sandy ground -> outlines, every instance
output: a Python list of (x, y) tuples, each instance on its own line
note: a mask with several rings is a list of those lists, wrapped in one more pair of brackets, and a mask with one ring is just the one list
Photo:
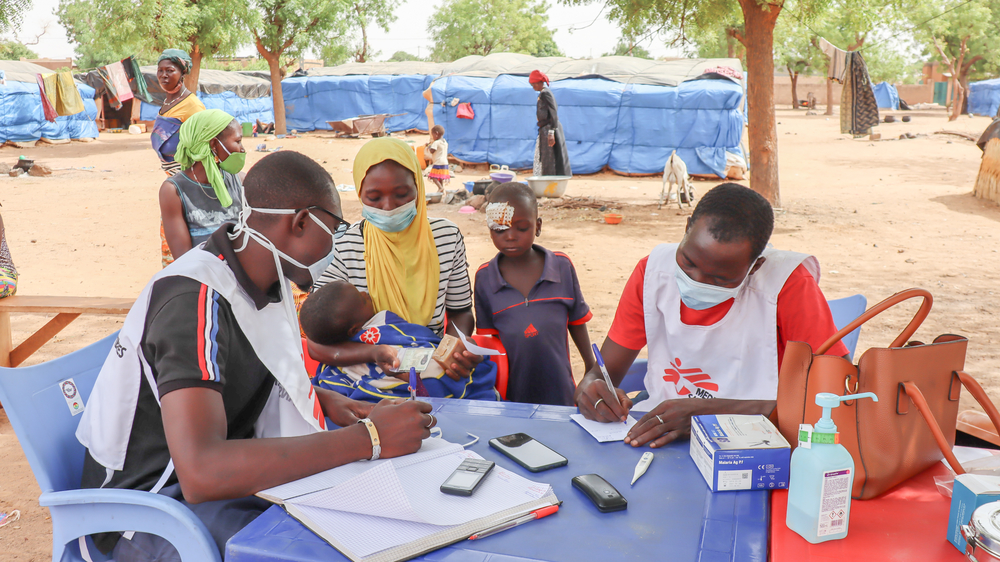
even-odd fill
[[(777, 212), (774, 247), (816, 254), (824, 268), (821, 286), (829, 299), (863, 293), (871, 304), (910, 286), (927, 287), (935, 296), (935, 308), (916, 337), (927, 342), (945, 331), (969, 336), (967, 368), (1000, 400), (1000, 354), (997, 350), (1000, 268), (1000, 208), (970, 195), (982, 155), (972, 141), (932, 133), (945, 128), (979, 134), (990, 120), (965, 117), (949, 125), (943, 112), (911, 112), (914, 121), (879, 126), (883, 138), (893, 139), (906, 132), (923, 135), (915, 139), (872, 142), (839, 135), (838, 117), (806, 116), (803, 110), (778, 110), (782, 206)], [(20, 273), (20, 295), (135, 297), (159, 265), (157, 189), (163, 178), (146, 135), (104, 134), (95, 142), (21, 149), (0, 148), (0, 161), (12, 163), (20, 153), (57, 168), (94, 167), (90, 170), (62, 170), (48, 178), (0, 178), (0, 200), (10, 248)], [(589, 328), (594, 342), (604, 340), (622, 288), (637, 261), (658, 243), (679, 241), (690, 209), (655, 208), (661, 178), (626, 178), (607, 173), (573, 178), (567, 195), (607, 199), (627, 217), (619, 226), (604, 225), (597, 210), (568, 211), (542, 207), (543, 231), (539, 243), (572, 256), (586, 297), (595, 314)], [(21, 521), (0, 529), (0, 561), (43, 561), (51, 558), (51, 526), (46, 509), (38, 507), (39, 490), (5, 415), (0, 410), (0, 512), (21, 509)], [(335, 140), (319, 134), (267, 143), (304, 153), (322, 162), (338, 183), (351, 183), (351, 161), (363, 140)], [(83, 316), (32, 357), (27, 364), (43, 362), (82, 347), (121, 327), (121, 318)], [(429, 214), (453, 219), (464, 232), (472, 271), (495, 254), (481, 215), (461, 215), (455, 206), (434, 205)], [(858, 350), (885, 345), (899, 332), (916, 306), (912, 305), (885, 313), (864, 327)], [(15, 343), (46, 321), (39, 315), (16, 315), (12, 318)], [(360, 219), (360, 206), (349, 192), (344, 201), (346, 218)], [(457, 182), (479, 179), (484, 173), (469, 170)], [(704, 194), (715, 182), (696, 182), (696, 189)], [(582, 363), (575, 356), (577, 377), (582, 376)], [(251, 151), (249, 165), (264, 155)], [(262, 141), (248, 138), (248, 149)]]

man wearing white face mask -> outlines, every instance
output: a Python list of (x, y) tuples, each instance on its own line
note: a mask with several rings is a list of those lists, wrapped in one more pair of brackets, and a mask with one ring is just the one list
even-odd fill
[[(204, 243), (190, 250), (154, 277), (137, 299), (101, 371), (76, 435), (87, 448), (82, 486), (147, 490), (183, 501), (203, 521), (221, 550), (227, 540), (269, 506), (252, 495), (258, 491), (356, 460), (398, 456), (416, 451), (435, 422), (429, 405), (419, 402), (366, 404), (311, 386), (302, 358), (302, 347), (291, 299), (290, 282), (308, 288), (334, 258), (334, 240), (346, 227), (331, 176), (310, 158), (287, 150), (262, 158), (246, 176), (239, 224), (225, 224)], [(94, 536), (97, 547), (120, 561), (178, 561), (176, 550), (157, 536), (140, 533), (106, 533)], [(327, 418), (342, 429), (327, 431)]]
[[(684, 238), (679, 244), (661, 244), (637, 265), (623, 292), (616, 315), (601, 351), (611, 378), (618, 385), (643, 347), (648, 349), (649, 362), (645, 382), (651, 409), (630, 431), (626, 443), (659, 447), (688, 434), (692, 414), (770, 414), (775, 405), (779, 367), (787, 341), (804, 341), (816, 348), (837, 331), (825, 299), (819, 288), (819, 263), (813, 256), (766, 248), (773, 228), (773, 212), (768, 202), (756, 192), (737, 184), (727, 183), (710, 190), (699, 202), (688, 222)], [(584, 416), (605, 422), (622, 421), (632, 403), (619, 388), (610, 392), (599, 370), (593, 368), (578, 386), (574, 398)], [(847, 349), (839, 342), (827, 353), (847, 356)]]

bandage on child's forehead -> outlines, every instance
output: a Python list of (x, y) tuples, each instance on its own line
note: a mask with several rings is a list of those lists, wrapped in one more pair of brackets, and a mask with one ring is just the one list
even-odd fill
[(487, 225), (491, 230), (500, 232), (509, 229), (512, 225), (512, 221), (514, 213), (514, 208), (506, 202), (493, 202), (486, 205), (486, 213)]

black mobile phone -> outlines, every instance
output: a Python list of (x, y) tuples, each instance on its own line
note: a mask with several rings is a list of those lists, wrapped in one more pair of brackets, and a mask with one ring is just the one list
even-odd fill
[(627, 509), (627, 501), (613, 486), (600, 476), (596, 474), (575, 476), (572, 480), (572, 485), (583, 492), (595, 505), (602, 513), (618, 511)]
[(566, 465), (569, 460), (525, 433), (516, 433), (488, 440), (489, 445), (531, 472), (538, 472)]
[(494, 462), (481, 459), (474, 459), (470, 458), (463, 461), (440, 487), (441, 492), (452, 495), (465, 496), (471, 496), (474, 491), (478, 487), (495, 465)]

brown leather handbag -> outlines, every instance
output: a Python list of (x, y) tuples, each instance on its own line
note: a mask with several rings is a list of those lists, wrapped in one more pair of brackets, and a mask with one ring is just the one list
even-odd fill
[[(832, 410), (832, 416), (840, 434), (840, 441), (856, 461), (853, 495), (857, 500), (873, 498), (946, 458), (957, 474), (965, 473), (952, 453), (961, 389), (963, 384), (986, 411), (995, 426), (1000, 428), (1000, 415), (979, 384), (963, 370), (968, 340), (962, 336), (947, 334), (939, 336), (930, 344), (907, 342), (930, 312), (933, 299), (928, 290), (908, 289), (886, 299), (868, 310), (829, 339), (814, 352), (807, 343), (791, 342), (787, 344), (779, 374), (777, 413), (779, 429), (793, 447), (797, 446), (799, 423), (815, 424), (823, 412), (815, 403), (815, 395), (821, 391), (841, 395), (872, 391), (880, 400), (854, 400)], [(823, 354), (838, 341), (875, 316), (898, 303), (917, 297), (923, 298), (920, 308), (900, 335), (886, 348), (871, 348), (864, 353), (856, 365), (841, 357)]]

